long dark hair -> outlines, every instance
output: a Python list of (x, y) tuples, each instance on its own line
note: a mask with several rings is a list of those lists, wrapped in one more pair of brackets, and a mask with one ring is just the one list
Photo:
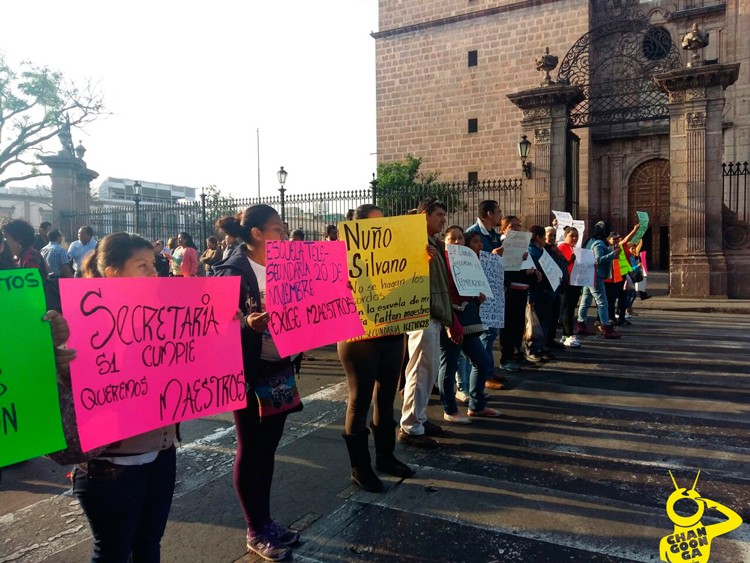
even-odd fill
[(12, 252), (8, 243), (0, 235), (0, 246), (2, 249), (0, 252), (0, 270), (11, 269), (16, 268), (17, 265)]
[(252, 243), (251, 229), (256, 228), (262, 230), (273, 217), (278, 215), (277, 211), (272, 207), (265, 204), (259, 204), (248, 207), (244, 212), (239, 213), (235, 216), (226, 216), (220, 219), (216, 222), (215, 227), (229, 235), (240, 239), (246, 243)]
[(34, 229), (27, 221), (20, 219), (13, 219), (2, 225), (2, 231), (9, 234), (20, 246), (21, 250), (25, 250), (33, 245), (35, 241), (35, 234)]
[(178, 237), (180, 236), (184, 238), (186, 242), (186, 246), (197, 250), (197, 247), (194, 242), (192, 237), (189, 233), (185, 232), (180, 232), (179, 234), (178, 232)]
[(124, 232), (118, 232), (106, 236), (98, 241), (94, 250), (85, 257), (82, 264), (83, 277), (103, 277), (106, 267), (112, 267), (119, 270), (123, 268), (128, 259), (130, 259), (137, 250), (146, 249), (153, 251), (153, 245), (147, 240), (137, 235)]

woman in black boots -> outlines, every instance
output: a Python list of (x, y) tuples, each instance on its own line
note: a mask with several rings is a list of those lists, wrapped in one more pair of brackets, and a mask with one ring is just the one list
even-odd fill
[[(352, 469), (351, 475), (352, 481), (366, 491), (379, 492), (383, 490), (383, 484), (372, 468), (368, 444), (367, 416), (373, 397), (374, 389), (373, 421), (371, 425), (376, 451), (375, 467), (381, 472), (403, 478), (411, 477), (415, 472), (394, 457), (396, 430), (393, 406), (405, 347), (404, 334), (337, 343), (338, 354), (346, 375), (349, 397), (346, 414), (344, 438), (349, 455)], [(383, 217), (382, 211), (374, 205), (365, 204), (355, 210), (354, 220)]]

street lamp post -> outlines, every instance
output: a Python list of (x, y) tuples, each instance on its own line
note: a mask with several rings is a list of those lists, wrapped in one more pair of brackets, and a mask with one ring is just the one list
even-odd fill
[(522, 137), (517, 146), (518, 150), (519, 156), (522, 162), (522, 171), (524, 175), (527, 179), (531, 179), (531, 164), (525, 160), (528, 158), (529, 151), (532, 143), (528, 140), (526, 135), (522, 135)]
[(142, 199), (141, 192), (142, 187), (139, 181), (136, 181), (133, 186), (134, 193), (133, 194), (133, 199), (135, 206), (135, 229), (136, 233), (140, 233), (140, 204)]
[(279, 190), (280, 194), (281, 218), (282, 222), (286, 221), (285, 220), (285, 192), (286, 190), (284, 186), (286, 181), (287, 176), (287, 172), (282, 165), (277, 173), (277, 176), (280, 186)]
[(207, 229), (206, 224), (206, 195), (203, 187), (201, 187), (200, 199), (201, 201), (201, 223), (202, 239), (201, 248), (206, 249), (206, 234)]

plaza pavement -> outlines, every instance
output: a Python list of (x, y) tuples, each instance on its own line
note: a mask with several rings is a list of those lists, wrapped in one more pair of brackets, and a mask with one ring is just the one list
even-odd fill
[[(638, 315), (619, 341), (605, 341), (600, 335), (586, 338), (581, 349), (562, 352), (557, 360), (509, 377), (509, 390), (491, 392), (490, 406), (503, 410), (504, 417), (450, 427), (438, 450), (426, 451), (397, 444), (397, 455), (418, 470), (414, 479), (384, 478), (388, 489), (382, 494), (366, 493), (349, 484), (347, 454), (341, 436), (347, 391), (333, 346), (312, 351), (316, 360), (304, 362), (300, 386), (306, 402), (304, 411), (291, 416), (278, 455), (272, 503), (276, 519), (303, 531), (293, 560), (304, 562), (558, 562), (659, 561), (659, 540), (672, 531), (664, 506), (674, 488), (668, 470), (682, 487), (690, 488), (699, 470), (698, 492), (738, 512), (746, 522), (750, 517), (750, 372), (747, 359), (750, 348), (750, 322), (746, 314), (716, 312), (716, 302), (701, 306), (699, 301), (673, 308), (654, 283), (654, 299), (635, 304)], [(232, 487), (231, 467), (234, 443), (230, 417), (224, 415), (184, 424), (184, 443), (178, 454), (178, 486), (163, 546), (164, 562), (249, 562), (259, 560), (245, 553), (243, 520)], [(43, 458), (4, 470), (0, 501), (0, 563), (15, 561), (86, 562), (90, 547), (87, 523), (75, 501), (65, 490), (64, 469)], [(710, 562), (731, 563), (750, 561), (750, 534), (746, 525), (713, 541)], [(428, 415), (440, 423), (442, 409), (434, 395)], [(710, 509), (702, 521), (708, 525), (724, 518)], [(740, 311), (747, 304), (727, 302), (725, 310)]]

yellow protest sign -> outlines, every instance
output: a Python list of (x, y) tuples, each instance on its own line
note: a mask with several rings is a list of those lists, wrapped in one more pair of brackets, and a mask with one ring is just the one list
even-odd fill
[(384, 218), (375, 218), (339, 223), (339, 231), (346, 242), (349, 276), (355, 301), (365, 332), (364, 339), (424, 329), (428, 326), (430, 317), (429, 269), (427, 250), (427, 236), (424, 214)]

